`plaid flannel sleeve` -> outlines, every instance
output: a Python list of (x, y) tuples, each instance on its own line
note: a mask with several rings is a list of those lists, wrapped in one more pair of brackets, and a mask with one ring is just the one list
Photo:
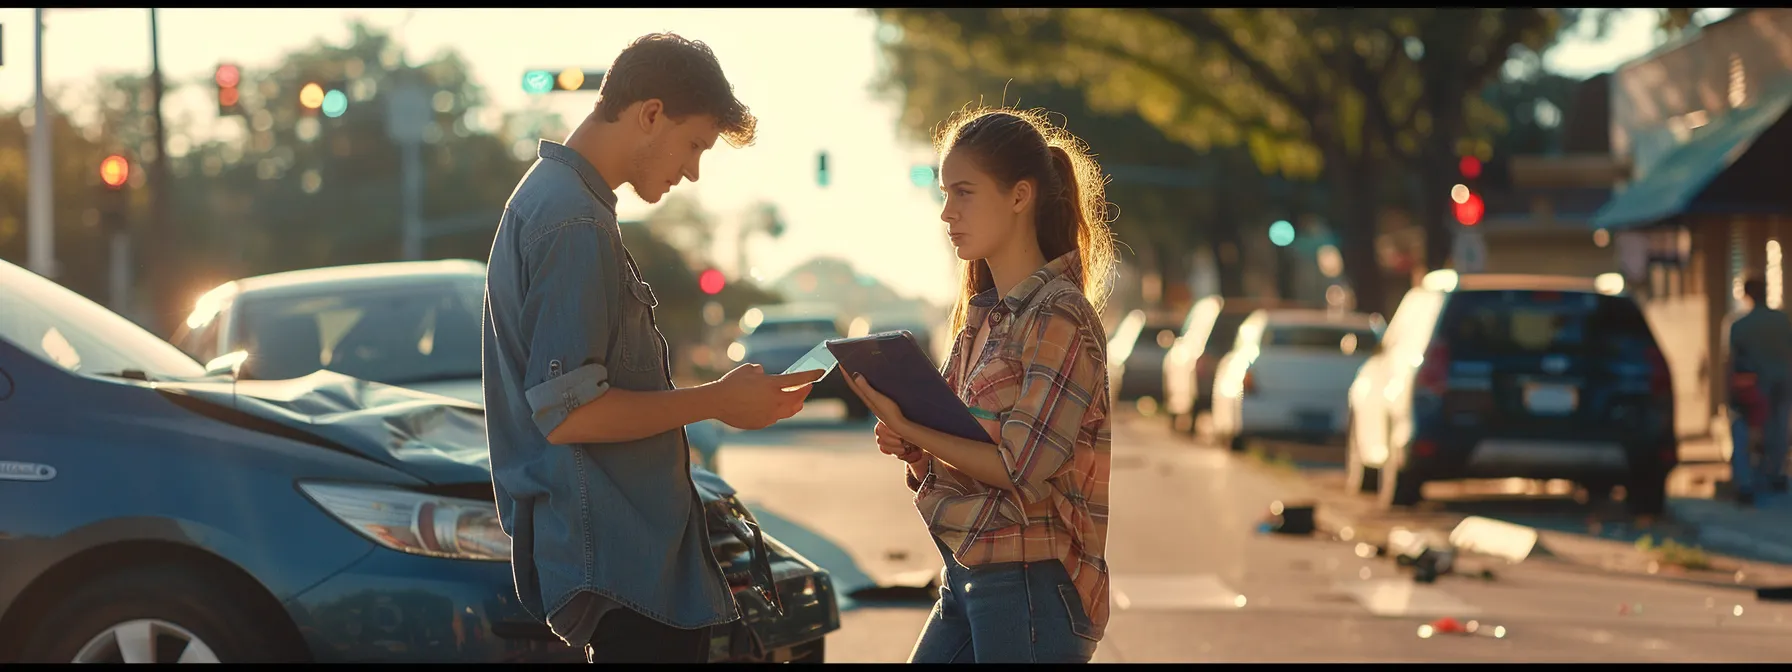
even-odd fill
[(1054, 300), (1041, 307), (1031, 325), (1021, 357), (1024, 367), (1018, 397), (1000, 428), (1000, 450), (1016, 492), (1028, 504), (1044, 500), (1051, 493), (1048, 481), (1070, 460), (1097, 394), (1105, 394), (1106, 363), (1103, 343), (1092, 336), (1101, 330), (1091, 307), (1079, 297), (1071, 300)]

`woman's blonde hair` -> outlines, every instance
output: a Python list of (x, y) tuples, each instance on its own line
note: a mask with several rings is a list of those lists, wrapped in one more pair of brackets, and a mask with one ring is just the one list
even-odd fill
[[(1106, 180), (1084, 142), (1046, 118), (1045, 111), (985, 107), (961, 111), (939, 127), (934, 137), (934, 147), (942, 161), (949, 152), (963, 151), (1005, 191), (1023, 180), (1032, 179), (1036, 187), (1036, 234), (1043, 255), (1049, 262), (1073, 251), (1080, 252), (1079, 282), (1084, 295), (1099, 315), (1111, 291), (1118, 258), (1109, 224), (1105, 187)], [(953, 334), (961, 332), (968, 320), (970, 298), (995, 286), (988, 265), (982, 259), (961, 263), (962, 290), (951, 316)]]

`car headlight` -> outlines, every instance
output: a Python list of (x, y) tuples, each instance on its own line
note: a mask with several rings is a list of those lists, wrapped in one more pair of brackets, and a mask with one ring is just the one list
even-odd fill
[(390, 487), (317, 483), (300, 483), (300, 489), (329, 514), (378, 544), (403, 552), (447, 558), (492, 561), (509, 561), (511, 554), (511, 538), (501, 529), (495, 505), (489, 502), (433, 495)]

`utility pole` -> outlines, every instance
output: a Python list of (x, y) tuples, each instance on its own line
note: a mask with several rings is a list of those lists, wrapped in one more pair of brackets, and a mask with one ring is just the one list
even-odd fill
[(53, 203), (51, 145), (52, 130), (48, 112), (48, 102), (44, 94), (44, 9), (33, 9), (34, 38), (34, 118), (29, 150), (28, 241), (28, 264), (31, 270), (47, 278), (54, 278), (57, 270), (54, 256)]
[(401, 200), (401, 257), (405, 260), (419, 260), (423, 258), (424, 235), (420, 210), (424, 176), (420, 156), (420, 146), (425, 126), (431, 121), (430, 103), (415, 70), (407, 69), (386, 100), (388, 136), (401, 148), (400, 178)]
[(147, 265), (149, 269), (152, 313), (146, 318), (158, 334), (172, 334), (175, 323), (183, 313), (175, 275), (171, 269), (179, 267), (179, 262), (168, 259), (169, 253), (182, 249), (178, 239), (179, 233), (172, 225), (168, 215), (172, 196), (167, 157), (163, 110), (165, 87), (159, 60), (159, 30), (157, 9), (148, 8), (149, 16), (151, 59), (150, 79), (154, 151), (147, 166), (151, 212), (147, 234), (148, 247), (152, 254), (147, 258), (161, 261)]

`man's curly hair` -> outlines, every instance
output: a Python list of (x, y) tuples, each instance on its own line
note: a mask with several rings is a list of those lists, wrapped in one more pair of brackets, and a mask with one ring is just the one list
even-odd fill
[(732, 147), (741, 148), (754, 144), (757, 121), (745, 104), (737, 99), (714, 53), (706, 44), (668, 32), (648, 34), (636, 39), (618, 55), (605, 74), (596, 110), (606, 122), (617, 122), (623, 110), (637, 102), (656, 99), (662, 102), (666, 114), (680, 121), (692, 115), (710, 115), (718, 121), (722, 136)]

